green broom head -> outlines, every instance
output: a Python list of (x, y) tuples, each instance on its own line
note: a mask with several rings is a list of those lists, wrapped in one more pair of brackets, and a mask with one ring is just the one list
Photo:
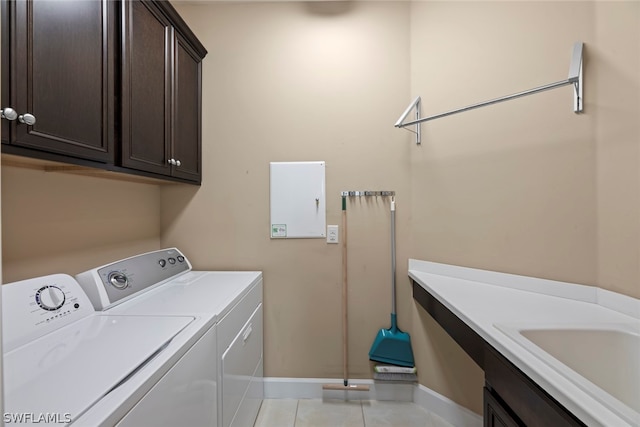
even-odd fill
[(373, 361), (400, 366), (413, 367), (415, 364), (409, 334), (400, 330), (397, 326), (396, 313), (391, 313), (391, 327), (388, 329), (381, 329), (378, 333), (373, 343), (369, 352), (369, 359)]

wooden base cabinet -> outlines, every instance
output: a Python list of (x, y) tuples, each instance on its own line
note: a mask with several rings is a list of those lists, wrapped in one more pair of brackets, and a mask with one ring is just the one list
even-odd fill
[(544, 390), (490, 345), (486, 344), (484, 360), (484, 366), (486, 387), (494, 397), (497, 396), (502, 408), (508, 414), (513, 414), (512, 422), (517, 424), (505, 424), (509, 426), (520, 426), (543, 427), (551, 426), (558, 427), (584, 427), (584, 424), (554, 399)]
[(484, 404), (484, 427), (587, 427), (582, 422), (480, 336), (455, 314), (417, 283), (413, 281), (413, 297), (467, 353), (485, 373)]
[(493, 395), (489, 389), (486, 386), (483, 390), (484, 423), (484, 427), (522, 427), (525, 425), (516, 418), (513, 414), (512, 416), (510, 409), (502, 403), (498, 397)]

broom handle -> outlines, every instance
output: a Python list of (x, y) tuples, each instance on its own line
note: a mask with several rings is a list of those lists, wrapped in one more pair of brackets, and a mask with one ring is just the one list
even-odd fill
[(395, 232), (395, 199), (396, 198), (392, 197), (391, 202), (391, 258), (392, 290), (392, 315), (396, 315), (396, 255)]
[(347, 347), (348, 339), (348, 319), (347, 304), (348, 300), (347, 285), (347, 234), (346, 201), (346, 197), (342, 196), (342, 217), (343, 239), (342, 264), (342, 277), (343, 281), (342, 286), (342, 295), (343, 335), (343, 374), (344, 386), (346, 387), (348, 383), (348, 345)]

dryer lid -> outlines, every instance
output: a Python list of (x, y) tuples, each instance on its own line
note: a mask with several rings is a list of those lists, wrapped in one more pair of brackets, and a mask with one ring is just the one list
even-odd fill
[(260, 281), (262, 277), (261, 272), (253, 271), (190, 271), (144, 294), (109, 309), (109, 314), (144, 315), (157, 315), (163, 313), (178, 315), (198, 315), (210, 319), (220, 319), (248, 292), (252, 285)]

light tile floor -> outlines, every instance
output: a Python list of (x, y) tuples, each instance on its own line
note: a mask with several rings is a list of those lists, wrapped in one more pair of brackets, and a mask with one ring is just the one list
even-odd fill
[(413, 403), (409, 402), (375, 401), (369, 400), (354, 400), (350, 401), (322, 399), (264, 399), (254, 427), (454, 427), (443, 419)]

